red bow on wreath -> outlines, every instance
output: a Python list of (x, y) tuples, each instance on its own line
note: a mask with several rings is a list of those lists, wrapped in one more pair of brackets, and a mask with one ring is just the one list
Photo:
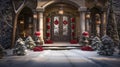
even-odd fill
[(67, 24), (69, 23), (65, 20), (64, 19), (63, 24), (67, 25), (65, 24)]
[(58, 20), (56, 19), (54, 22), (55, 26), (56, 25), (58, 24)]

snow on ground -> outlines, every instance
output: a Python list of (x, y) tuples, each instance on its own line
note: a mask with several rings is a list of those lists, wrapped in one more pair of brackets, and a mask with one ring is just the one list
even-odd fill
[(45, 50), (41, 52), (39, 52), (27, 51), (27, 55), (23, 56), (12, 56), (10, 55), (6, 56), (2, 59), (0, 59), (0, 67), (120, 67), (120, 56), (116, 54), (115, 54), (112, 56), (102, 56), (98, 55), (96, 51), (82, 51), (77, 49), (73, 49), (71, 50)]

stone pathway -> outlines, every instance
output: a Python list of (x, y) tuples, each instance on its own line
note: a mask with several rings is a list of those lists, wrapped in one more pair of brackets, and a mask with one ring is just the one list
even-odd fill
[(82, 51), (77, 49), (74, 49), (70, 50), (45, 50), (41, 52), (37, 52), (29, 51), (28, 50), (27, 55), (23, 56), (6, 56), (2, 59), (0, 59), (0, 67), (119, 67), (120, 65), (120, 56), (116, 55), (112, 56), (101, 56), (96, 53), (96, 51)]

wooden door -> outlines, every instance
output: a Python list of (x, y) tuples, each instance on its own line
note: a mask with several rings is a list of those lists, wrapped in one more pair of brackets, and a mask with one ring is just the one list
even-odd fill
[(68, 16), (61, 15), (63, 16), (59, 15), (61, 16), (57, 15), (59, 16), (53, 16), (53, 20), (52, 29), (53, 34), (52, 32), (53, 36), (52, 34), (53, 38), (53, 40), (56, 42), (68, 42), (70, 39), (70, 32), (69, 25), (70, 27), (69, 18)]

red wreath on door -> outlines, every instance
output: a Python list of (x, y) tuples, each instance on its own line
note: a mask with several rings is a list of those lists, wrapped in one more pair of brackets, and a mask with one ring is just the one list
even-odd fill
[(63, 24), (67, 25), (65, 24), (67, 24), (69, 23), (65, 20), (64, 19)]
[(56, 25), (59, 23), (57, 19), (54, 21), (55, 26)]

